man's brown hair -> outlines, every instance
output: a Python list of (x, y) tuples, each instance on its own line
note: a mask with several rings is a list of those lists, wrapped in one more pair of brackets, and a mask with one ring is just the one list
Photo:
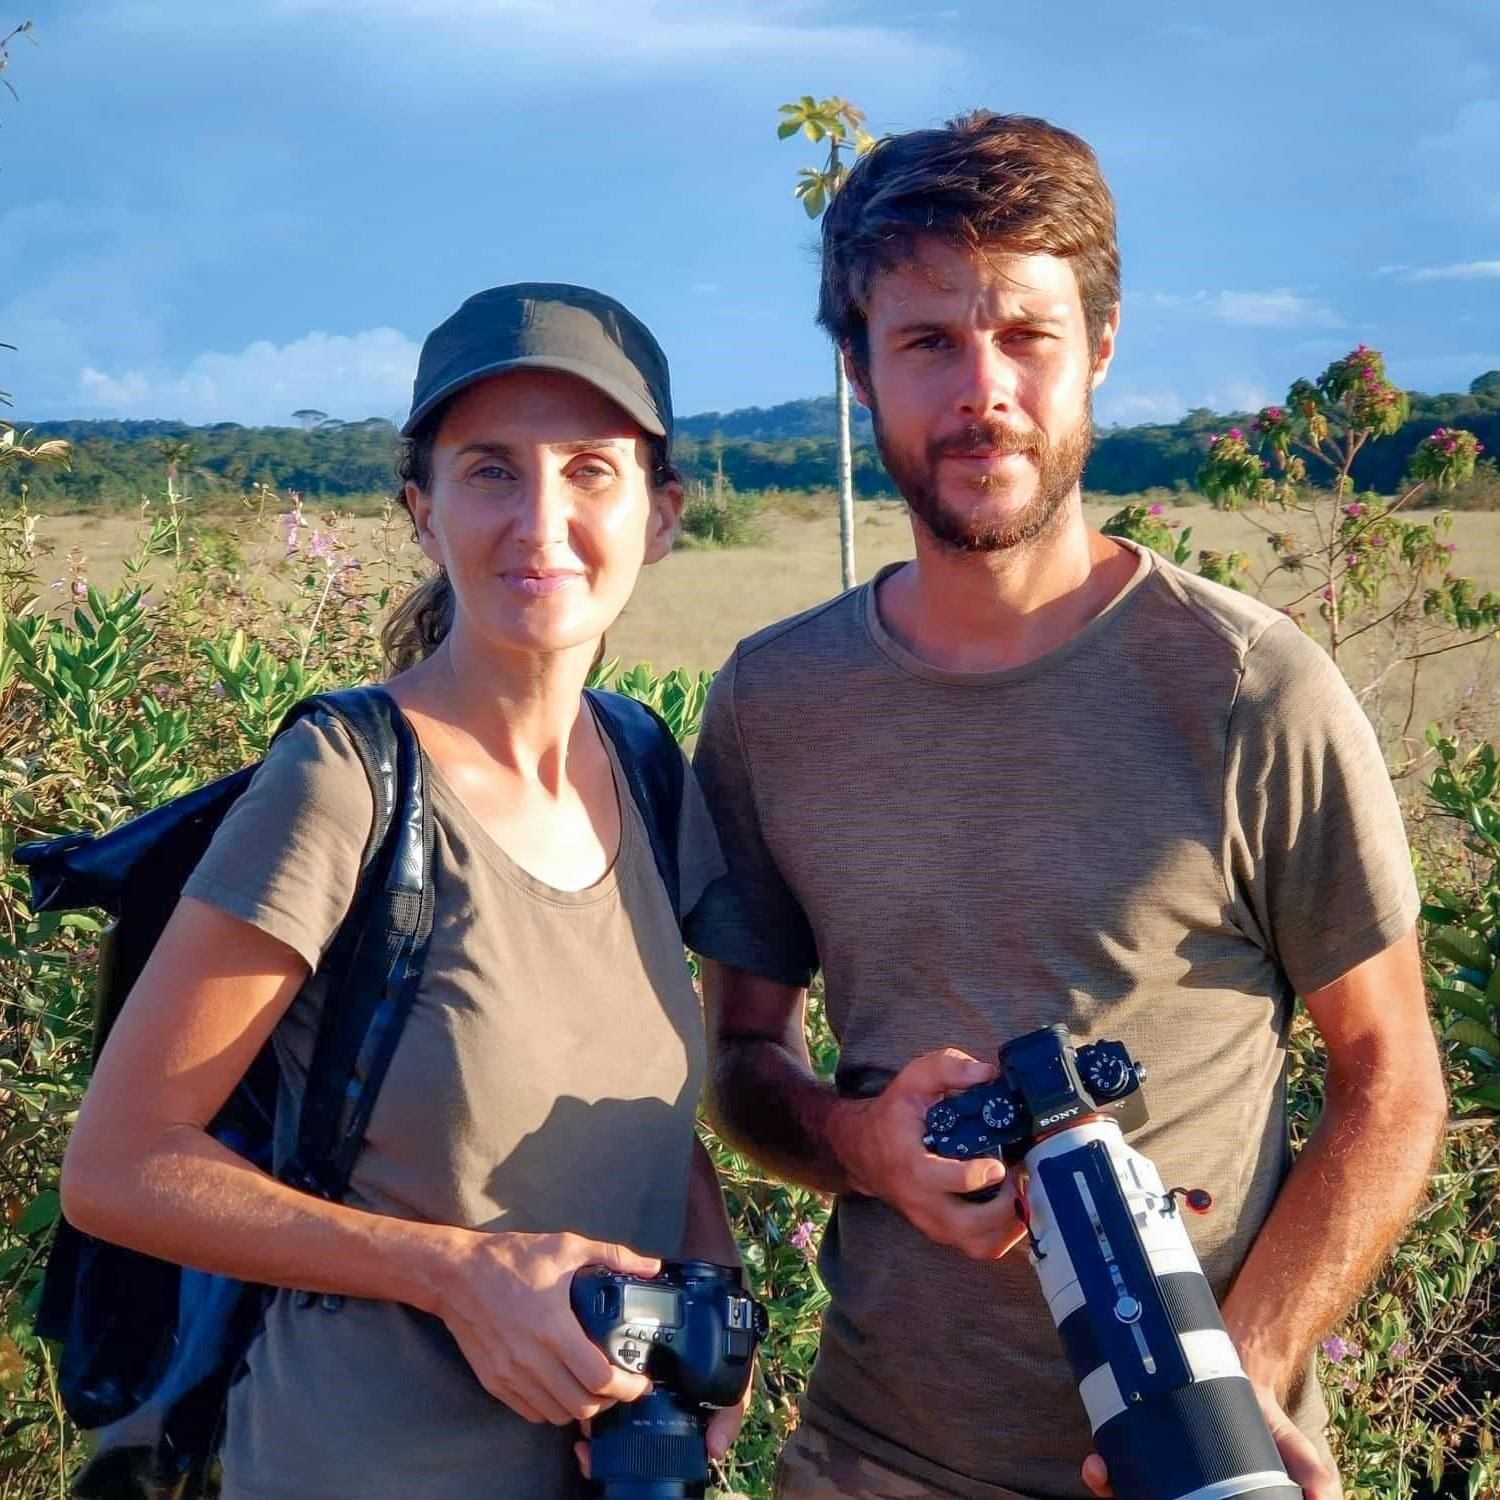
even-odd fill
[(862, 366), (868, 363), (866, 307), (878, 274), (912, 262), (922, 238), (934, 235), (967, 252), (1044, 253), (1071, 260), (1078, 284), (1091, 348), (1097, 349), (1108, 314), (1120, 299), (1120, 273), (1114, 201), (1102, 177), (1095, 153), (1081, 138), (1040, 118), (978, 111), (951, 119), (943, 128), (918, 130), (885, 139), (857, 163), (825, 214), (822, 232), (822, 268), (818, 321)]

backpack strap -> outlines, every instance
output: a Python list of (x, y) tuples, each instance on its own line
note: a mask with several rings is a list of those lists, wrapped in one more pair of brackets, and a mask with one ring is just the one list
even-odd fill
[(369, 778), (376, 809), (355, 901), (321, 966), (332, 976), (308, 1073), (293, 1155), (280, 1174), (294, 1186), (336, 1201), (344, 1194), (377, 1096), (414, 998), (432, 928), (433, 898), (431, 878), (432, 825), (420, 747), (409, 723), (383, 688), (364, 688), (320, 695), (295, 706), (278, 733), (308, 715), (330, 718), (344, 726)]
[(666, 723), (647, 705), (623, 694), (593, 688), (584, 690), (600, 724), (614, 746), (633, 798), (647, 830), (657, 868), (680, 926), (682, 918), (679, 849), (679, 832), (684, 784), (684, 764), (681, 750)]

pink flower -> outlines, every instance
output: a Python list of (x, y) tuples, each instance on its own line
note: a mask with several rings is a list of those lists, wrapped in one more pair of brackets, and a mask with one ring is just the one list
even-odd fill
[(1241, 440), (1243, 436), (1242, 430), (1238, 428), (1232, 428), (1227, 435), (1232, 439), (1237, 440)]
[(1342, 1337), (1335, 1335), (1322, 1341), (1320, 1346), (1329, 1363), (1338, 1364), (1348, 1358), (1357, 1358), (1362, 1352), (1359, 1346), (1346, 1342)]
[(1153, 516), (1159, 516), (1164, 514), (1164, 506), (1158, 503), (1151, 506), (1148, 513)]
[(1346, 555), (1346, 564), (1351, 567), (1358, 563), (1358, 553), (1351, 552)]
[(1452, 554), (1456, 553), (1457, 548), (1456, 543), (1450, 542), (1444, 545), (1444, 550), (1451, 555)]
[(1362, 504), (1355, 502), (1345, 506), (1345, 514), (1352, 518), (1358, 518), (1363, 514), (1364, 508)]
[(817, 1227), (812, 1220), (804, 1220), (797, 1227), (790, 1237), (789, 1243), (796, 1248), (805, 1252), (809, 1250)]
[(1404, 1339), (1398, 1339), (1391, 1347), (1389, 1354), (1394, 1359), (1403, 1361), (1409, 1358), (1412, 1352), (1411, 1345)]
[(1328, 601), (1332, 601), (1333, 597), (1333, 591), (1331, 587), (1325, 587), (1322, 591), (1322, 597)]
[(1382, 547), (1385, 543), (1385, 537), (1378, 535), (1371, 537), (1371, 545), (1375, 547)]

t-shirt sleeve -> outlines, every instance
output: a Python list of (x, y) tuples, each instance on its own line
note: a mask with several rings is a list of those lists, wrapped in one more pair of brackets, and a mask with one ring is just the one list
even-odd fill
[(705, 891), (683, 928), (687, 944), (701, 955), (795, 988), (808, 985), (819, 964), (812, 926), (765, 842), (752, 771), (744, 747), (736, 702), (736, 657), (732, 657), (716, 678), (708, 698), (693, 765), (717, 831), (727, 871)]
[(349, 910), (357, 887), (361, 861), (374, 821), (373, 795), (357, 753), (341, 726), (303, 719), (276, 740), (248, 786), (227, 814), (183, 892), (251, 925), (288, 945), (315, 970)]
[(682, 798), (678, 830), (678, 859), (681, 909), (685, 920), (701, 901), (706, 890), (724, 875), (726, 866), (713, 821), (691, 765), (685, 761)]
[(1420, 902), (1399, 806), (1373, 727), (1328, 654), (1288, 620), (1269, 626), (1249, 649), (1230, 721), (1226, 765), (1226, 860), (1232, 901), (1240, 924), (1277, 962), (1300, 995), (1319, 990), (1401, 938), (1414, 924)]

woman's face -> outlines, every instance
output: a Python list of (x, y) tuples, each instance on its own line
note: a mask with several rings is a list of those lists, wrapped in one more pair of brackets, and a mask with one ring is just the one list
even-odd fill
[(455, 397), (445, 413), (434, 444), (430, 489), (407, 484), (407, 499), (423, 551), (447, 572), (455, 598), (455, 628), (499, 651), (551, 652), (592, 645), (617, 618), (634, 588), (641, 566), (667, 555), (683, 502), (676, 481), (651, 488), (648, 439), (626, 414), (593, 386), (570, 375), (544, 370), (517, 370), (478, 381)]

